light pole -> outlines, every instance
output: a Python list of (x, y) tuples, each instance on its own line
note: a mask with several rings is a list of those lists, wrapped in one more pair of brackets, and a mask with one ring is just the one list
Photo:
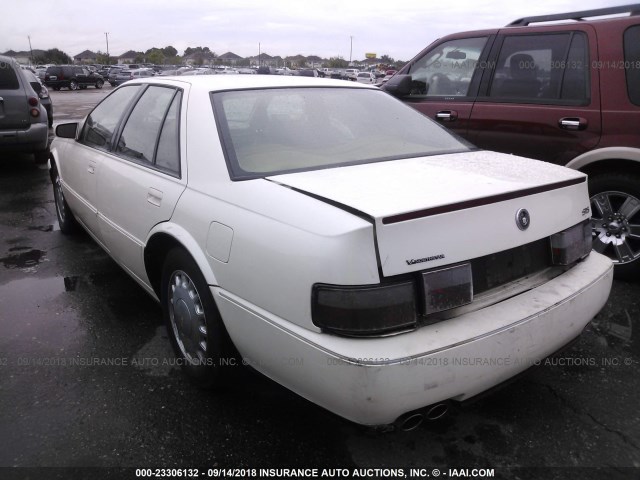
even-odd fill
[(105, 32), (106, 43), (107, 51), (107, 64), (110, 65), (110, 61), (109, 46), (108, 38), (109, 32)]
[(28, 38), (30, 49), (30, 53), (31, 63), (33, 66), (34, 61), (32, 48), (31, 43), (30, 36), (28, 36)]
[(261, 66), (261, 45), (259, 41), (259, 48), (258, 63), (259, 61), (258, 66)]
[(353, 36), (350, 36), (350, 53), (349, 66), (351, 66), (352, 60), (352, 52), (353, 40)]

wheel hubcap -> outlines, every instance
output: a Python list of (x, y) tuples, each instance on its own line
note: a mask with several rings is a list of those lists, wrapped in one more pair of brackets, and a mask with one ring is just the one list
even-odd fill
[(207, 349), (207, 332), (205, 314), (200, 297), (190, 277), (184, 271), (177, 271), (172, 274), (169, 285), (169, 310), (170, 320), (174, 335), (181, 352), (188, 361), (193, 364), (198, 364), (204, 362)]
[(623, 264), (632, 262), (640, 258), (640, 200), (633, 196), (625, 193), (614, 191), (606, 191), (591, 197), (592, 217), (592, 227), (593, 249), (610, 257), (614, 263)]

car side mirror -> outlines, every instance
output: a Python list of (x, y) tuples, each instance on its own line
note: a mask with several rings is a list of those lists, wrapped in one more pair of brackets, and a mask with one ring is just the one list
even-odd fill
[(382, 88), (390, 94), (398, 98), (403, 97), (410, 94), (412, 85), (412, 79), (411, 75), (395, 75), (387, 81)]
[(73, 139), (77, 138), (76, 137), (77, 130), (78, 126), (78, 122), (74, 123), (67, 123), (59, 125), (56, 128), (55, 133), (57, 137)]

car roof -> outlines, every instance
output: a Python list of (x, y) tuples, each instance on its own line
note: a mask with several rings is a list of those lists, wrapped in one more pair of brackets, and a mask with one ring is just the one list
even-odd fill
[(250, 75), (197, 75), (195, 76), (170, 76), (145, 78), (135, 82), (129, 83), (169, 84), (173, 85), (177, 82), (191, 85), (191, 89), (197, 91), (201, 90), (206, 92), (217, 91), (252, 89), (287, 87), (328, 87), (380, 89), (374, 87), (342, 80), (326, 79), (312, 77), (269, 75), (262, 76)]

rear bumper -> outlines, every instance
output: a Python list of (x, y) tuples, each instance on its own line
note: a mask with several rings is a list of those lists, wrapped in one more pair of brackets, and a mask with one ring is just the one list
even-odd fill
[(360, 424), (375, 425), (393, 423), (401, 414), (448, 399), (465, 400), (508, 380), (556, 351), (579, 335), (606, 302), (612, 284), (613, 268), (609, 259), (593, 252), (585, 261), (543, 285), (492, 306), (407, 333), (385, 338), (359, 339), (347, 338), (309, 331), (266, 312), (219, 288), (211, 288), (229, 333), (237, 348), (250, 365), (293, 391), (339, 415)]
[[(45, 122), (31, 124), (29, 128), (24, 130), (0, 130), (0, 152), (14, 152), (31, 153), (45, 151), (48, 145), (48, 126), (45, 119)], [(46, 115), (44, 108), (42, 113)]]

